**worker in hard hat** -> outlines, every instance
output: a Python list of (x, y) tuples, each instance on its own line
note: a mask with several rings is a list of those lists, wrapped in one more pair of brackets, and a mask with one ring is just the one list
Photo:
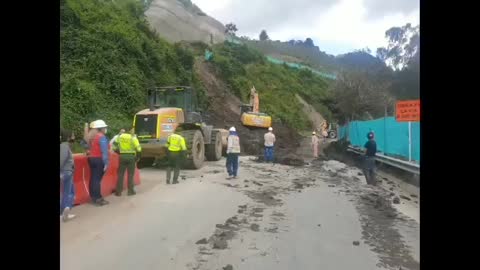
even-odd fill
[(372, 185), (376, 185), (375, 171), (376, 167), (375, 161), (375, 157), (377, 150), (377, 145), (375, 139), (374, 133), (371, 131), (367, 133), (367, 137), (368, 141), (366, 142), (364, 146), (365, 150), (365, 156), (364, 173), (366, 178), (367, 184)]
[(170, 134), (167, 139), (166, 145), (168, 149), (167, 154), (168, 163), (167, 165), (167, 169), (166, 184), (170, 184), (171, 174), (172, 168), (174, 171), (173, 184), (178, 184), (178, 179), (180, 171), (180, 167), (185, 155), (187, 150), (186, 143), (184, 137), (178, 133), (182, 131), (182, 127), (177, 127), (174, 133)]
[(102, 120), (95, 120), (89, 126), (97, 131), (93, 138), (89, 141), (89, 155), (88, 160), (90, 168), (90, 188), (89, 192), (93, 203), (98, 206), (102, 206), (109, 203), (102, 197), (101, 192), (101, 180), (109, 165), (109, 141), (105, 135), (107, 132), (107, 124)]
[(113, 145), (113, 149), (118, 152), (120, 156), (119, 159), (118, 175), (115, 196), (121, 196), (123, 189), (123, 184), (124, 180), (125, 170), (127, 170), (128, 176), (128, 195), (130, 196), (136, 194), (134, 187), (134, 175), (136, 166), (136, 162), (140, 156), (141, 152), (141, 147), (137, 138), (133, 133), (133, 128), (129, 128), (130, 132), (120, 134)]
[(227, 179), (236, 178), (237, 178), (238, 168), (239, 163), (238, 159), (240, 152), (240, 140), (235, 127), (231, 127), (229, 130), (229, 135), (227, 138), (227, 157), (226, 164), (228, 175)]
[(273, 164), (274, 156), (274, 144), (276, 139), (274, 134), (273, 133), (273, 128), (269, 126), (268, 131), (265, 135), (264, 133), (264, 160), (267, 162), (272, 162)]
[(319, 140), (318, 136), (317, 136), (315, 131), (312, 132), (311, 144), (313, 151), (313, 156), (314, 158), (318, 158), (318, 150)]

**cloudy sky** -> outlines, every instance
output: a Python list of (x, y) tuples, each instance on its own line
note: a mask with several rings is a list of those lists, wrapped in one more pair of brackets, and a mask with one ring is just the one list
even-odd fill
[(394, 26), (402, 26), (408, 23), (415, 25), (419, 24), (419, 0), (191, 0), (206, 13), (223, 23), (233, 22), (239, 30), (237, 36), (247, 36), (257, 39), (261, 30), (265, 29), (272, 40), (282, 40), (299, 39), (303, 40), (308, 37), (312, 38), (322, 51), (336, 55), (367, 47), (374, 53), (378, 47), (386, 46), (385, 31)]

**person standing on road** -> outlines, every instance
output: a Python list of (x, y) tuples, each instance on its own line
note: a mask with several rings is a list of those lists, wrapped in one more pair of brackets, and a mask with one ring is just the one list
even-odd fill
[(312, 133), (311, 144), (313, 151), (313, 156), (314, 158), (318, 158), (318, 151), (319, 139), (316, 135), (316, 133), (314, 130)]
[[(113, 145), (113, 150), (120, 154), (119, 160), (118, 175), (115, 196), (121, 196), (123, 189), (123, 184), (124, 180), (125, 170), (127, 170), (128, 174), (128, 197), (136, 194), (134, 187), (134, 175), (136, 166), (136, 162), (139, 158), (141, 154), (141, 147), (137, 138), (133, 133), (133, 128), (131, 128), (129, 133), (123, 133), (119, 135)], [(127, 129), (121, 129), (124, 131)]]
[(62, 188), (61, 200), (60, 205), (60, 212), (62, 220), (65, 222), (74, 218), (76, 216), (70, 213), (70, 211), (73, 206), (74, 198), (74, 188), (73, 179), (74, 165), (73, 154), (71, 150), (71, 145), (74, 141), (75, 137), (72, 131), (64, 130), (62, 129), (60, 132), (60, 177)]
[(240, 140), (235, 127), (231, 127), (229, 130), (229, 135), (227, 138), (227, 157), (226, 164), (228, 175), (227, 179), (236, 178), (237, 178), (238, 168), (239, 163), (238, 158), (241, 151), (240, 146)]
[(168, 161), (167, 170), (166, 183), (170, 185), (171, 172), (173, 168), (174, 171), (173, 184), (179, 184), (178, 179), (180, 171), (180, 167), (186, 153), (187, 149), (185, 140), (178, 132), (182, 131), (182, 127), (177, 127), (174, 133), (168, 136), (166, 145), (168, 149), (167, 154)]
[(119, 133), (112, 138), (109, 143), (110, 147), (112, 147), (114, 143), (115, 142), (116, 142), (118, 137), (127, 131), (123, 128), (121, 129), (120, 129)]
[(107, 132), (107, 127), (106, 123), (102, 120), (97, 120), (91, 123), (90, 127), (98, 131), (90, 142), (89, 149), (90, 150), (88, 160), (91, 175), (90, 180), (89, 192), (93, 203), (97, 206), (102, 206), (110, 203), (104, 199), (101, 194), (101, 180), (109, 165), (109, 141), (105, 135)]
[(367, 184), (372, 185), (376, 185), (375, 171), (376, 167), (375, 162), (375, 157), (377, 150), (377, 146), (376, 142), (374, 138), (374, 133), (370, 131), (367, 135), (368, 140), (365, 144), (364, 146), (365, 150), (365, 162), (364, 173), (366, 178)]
[(264, 148), (265, 146), (264, 153), (264, 158), (266, 162), (272, 162), (273, 164), (274, 156), (274, 144), (276, 139), (274, 133), (273, 135), (273, 131), (272, 127), (269, 127), (268, 130), (268, 134), (267, 132), (264, 136)]

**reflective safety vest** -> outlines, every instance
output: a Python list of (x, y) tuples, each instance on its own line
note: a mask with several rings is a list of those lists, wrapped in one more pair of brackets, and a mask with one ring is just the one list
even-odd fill
[(141, 152), (141, 147), (138, 140), (136, 136), (126, 133), (122, 133), (124, 134), (119, 135), (116, 140), (114, 146), (114, 150), (118, 150), (120, 154), (134, 154), (138, 152)]
[(172, 134), (168, 137), (166, 145), (168, 148), (168, 150), (172, 152), (185, 151), (187, 150), (185, 139), (180, 135), (176, 134)]
[[(102, 153), (100, 142), (100, 139), (106, 135), (102, 134), (104, 133), (98, 132), (91, 141), (90, 143), (90, 147), (89, 156), (92, 157), (100, 158), (103, 156)], [(107, 140), (108, 151), (110, 148)]]

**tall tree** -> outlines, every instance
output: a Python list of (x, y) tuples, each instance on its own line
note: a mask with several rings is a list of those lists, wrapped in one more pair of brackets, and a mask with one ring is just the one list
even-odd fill
[(259, 38), (261, 41), (265, 41), (270, 39), (266, 31), (267, 30), (262, 30), (259, 36)]
[(230, 34), (234, 36), (235, 36), (235, 35), (238, 30), (235, 24), (231, 23), (230, 23), (224, 26), (226, 27), (225, 32), (226, 34)]
[(345, 72), (340, 74), (335, 82), (332, 86), (334, 97), (336, 111), (338, 112), (337, 118), (342, 122), (344, 122), (348, 119), (362, 120), (365, 115), (370, 115), (375, 118), (384, 116), (386, 107), (391, 114), (394, 100), (389, 91), (391, 83), (388, 81), (375, 79), (364, 72)]
[(306, 38), (305, 43), (304, 41), (304, 45), (309, 47), (313, 47), (315, 46), (313, 40), (310, 38)]
[(413, 27), (409, 23), (401, 27), (392, 27), (385, 32), (385, 36), (388, 41), (387, 47), (382, 47), (377, 49), (377, 56), (384, 61), (389, 66), (396, 70), (401, 70), (407, 67), (412, 60), (420, 53), (419, 34), (419, 26)]

